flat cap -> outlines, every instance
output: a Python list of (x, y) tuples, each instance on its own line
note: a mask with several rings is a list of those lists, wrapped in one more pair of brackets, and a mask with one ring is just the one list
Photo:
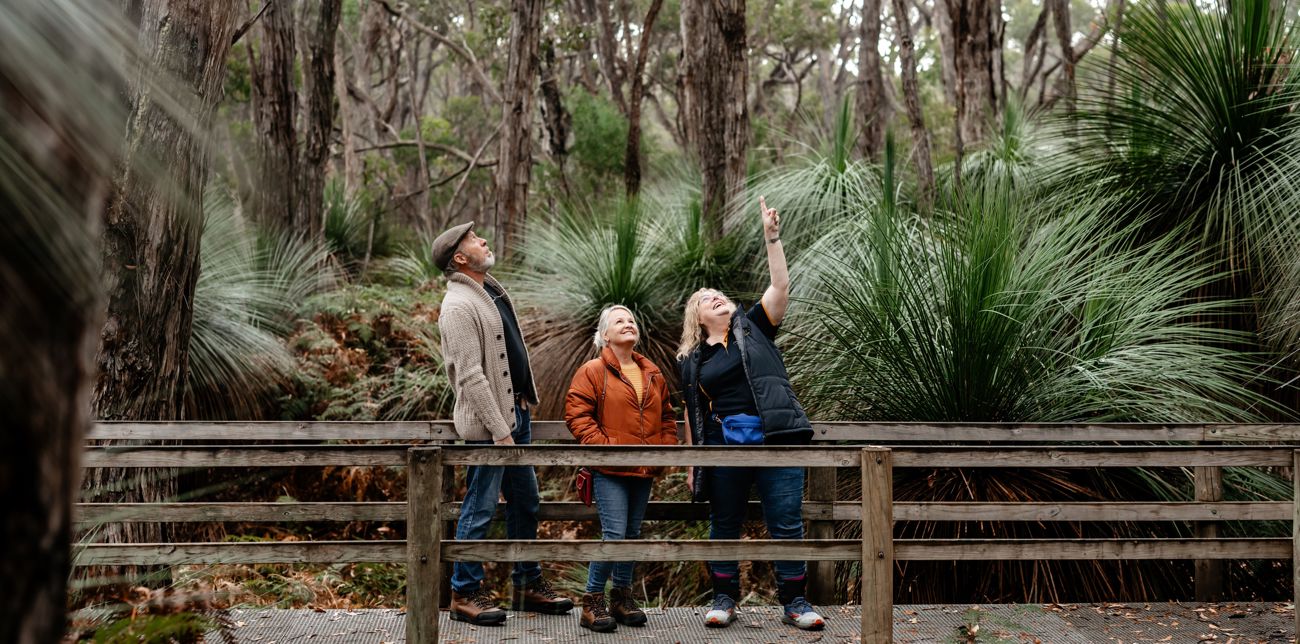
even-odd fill
[(455, 253), (461, 240), (471, 231), (474, 225), (474, 221), (469, 221), (450, 228), (443, 232), (431, 243), (431, 255), (435, 265), (441, 268), (445, 268), (451, 260)]

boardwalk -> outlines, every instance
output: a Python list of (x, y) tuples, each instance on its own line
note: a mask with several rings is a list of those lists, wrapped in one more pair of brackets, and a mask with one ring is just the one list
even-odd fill
[[(963, 606), (957, 605), (927, 605), (895, 606), (895, 642), (936, 643), (992, 643), (1091, 644), (1110, 642), (1128, 644), (1143, 642), (1244, 644), (1257, 642), (1278, 643), (1293, 642), (1291, 604), (1247, 603), (1218, 604), (1110, 603), (1104, 604)], [(805, 633), (778, 623), (775, 607), (745, 607), (740, 622), (725, 630), (705, 629), (701, 624), (699, 608), (649, 609), (650, 625), (645, 628), (622, 627), (613, 634), (597, 634), (578, 628), (576, 615), (546, 616), (513, 613), (504, 627), (474, 627), (450, 620), (442, 612), (442, 641), (459, 644), (509, 642), (520, 644), (582, 642), (703, 643), (817, 642), (823, 644), (859, 641), (857, 607), (827, 608), (831, 627), (820, 633)], [(405, 642), (405, 613), (397, 610), (322, 611), (302, 610), (232, 610), (225, 642), (244, 644), (377, 644)]]

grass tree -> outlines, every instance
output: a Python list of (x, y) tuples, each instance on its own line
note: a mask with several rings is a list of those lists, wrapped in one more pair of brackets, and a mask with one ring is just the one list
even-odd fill
[(1068, 124), (1079, 136), (1064, 156), (1062, 177), (1073, 183), (1103, 185), (1108, 192), (1145, 204), (1128, 212), (1148, 238), (1169, 234), (1208, 254), (1228, 276), (1202, 295), (1249, 298), (1262, 291), (1267, 295), (1256, 308), (1245, 302), (1232, 324), (1237, 328), (1269, 331), (1293, 346), (1298, 336), (1293, 312), (1300, 272), (1292, 259), (1297, 236), (1292, 221), (1300, 201), (1294, 187), (1300, 180), (1294, 152), (1300, 143), (1300, 117), (1294, 112), (1300, 84), (1293, 53), (1298, 43), (1285, 1), (1243, 0), (1226, 3), (1136, 7), (1126, 18), (1111, 82), (1104, 70), (1095, 70), (1089, 90), (1081, 93), (1078, 112)]
[(283, 385), (296, 367), (283, 339), (292, 331), (294, 310), (305, 298), (335, 283), (335, 276), (327, 267), (325, 250), (288, 233), (272, 232), (263, 235), (236, 214), (230, 198), (216, 190), (209, 190), (205, 200), (205, 215), (201, 246), (201, 266), (194, 294), (190, 365), (187, 387), (187, 417), (213, 419), (246, 419), (262, 417), (273, 405)]
[[(847, 219), (798, 259), (793, 269), (800, 300), (788, 322), (793, 334), (786, 350), (796, 388), (814, 416), (823, 419), (947, 421), (1218, 421), (1257, 419), (1268, 404), (1246, 385), (1256, 376), (1253, 358), (1230, 349), (1242, 336), (1217, 324), (1234, 302), (1186, 299), (1185, 295), (1221, 277), (1210, 258), (1168, 239), (1135, 243), (1137, 228), (1145, 223), (1122, 198), (1088, 189), (1057, 195), (1019, 189), (1006, 173), (992, 173), (980, 183), (968, 177), (965, 190), (948, 200), (952, 210), (924, 218), (897, 203), (891, 146), (887, 146), (879, 203)], [(1110, 597), (1151, 598), (1176, 593), (1185, 576), (1171, 567), (1088, 562), (971, 562), (959, 564), (912, 563), (903, 568), (900, 585), (914, 602), (979, 600), (1026, 601), (1069, 598), (1087, 592)], [(1190, 488), (1183, 472), (1000, 470), (903, 470), (896, 480), (896, 499), (997, 501), (1167, 498)], [(1018, 523), (941, 524), (901, 523), (901, 535), (910, 537), (979, 536), (1005, 538), (1150, 535), (1150, 524), (1032, 526)], [(1234, 494), (1268, 493), (1274, 477), (1255, 480), (1233, 475)], [(973, 583), (933, 584), (920, 579), (976, 579)]]

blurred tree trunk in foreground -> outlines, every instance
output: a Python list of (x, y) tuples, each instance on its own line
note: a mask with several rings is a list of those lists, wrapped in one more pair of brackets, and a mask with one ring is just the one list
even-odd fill
[(0, 41), (5, 42), (5, 55), (0, 57), (0, 210), (0, 288), (6, 302), (0, 309), (0, 407), (5, 413), (4, 431), (0, 432), (0, 497), (6, 500), (0, 519), (0, 574), (7, 588), (0, 596), (0, 641), (21, 644), (58, 642), (65, 632), (67, 583), (71, 566), (72, 506), (79, 490), (81, 442), (90, 422), (91, 372), (103, 305), (98, 236), (126, 120), (112, 82), (122, 80), (127, 40), (123, 23), (99, 2), (16, 0), (0, 4)]

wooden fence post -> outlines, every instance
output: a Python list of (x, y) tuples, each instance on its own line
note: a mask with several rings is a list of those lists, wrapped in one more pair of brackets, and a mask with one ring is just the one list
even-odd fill
[(892, 453), (888, 448), (868, 447), (861, 451), (862, 501), (861, 519), (862, 525), (862, 573), (861, 642), (892, 643), (893, 609), (893, 574)]
[[(808, 586), (808, 598), (814, 604), (829, 604), (836, 603), (835, 598), (835, 569), (836, 561), (815, 561), (810, 563), (810, 582)], [(808, 500), (819, 503), (832, 504), (837, 500), (836, 468), (809, 468), (808, 491)], [(807, 539), (834, 539), (834, 520), (809, 520)]]
[[(1196, 560), (1194, 564), (1195, 598), (1197, 602), (1216, 602), (1224, 598), (1226, 562), (1220, 559), (1214, 560)], [(1217, 466), (1196, 466), (1194, 470), (1194, 478), (1195, 500), (1199, 502), (1219, 502), (1223, 500), (1223, 489), (1222, 468)], [(1218, 522), (1204, 521), (1195, 523), (1195, 537), (1211, 539), (1218, 537)]]
[(441, 591), (441, 550), (440, 546), (442, 525), (441, 510), (443, 467), (441, 449), (437, 447), (415, 447), (408, 451), (407, 550), (407, 624), (406, 641), (411, 644), (435, 644), (439, 638), (439, 602)]
[(1295, 636), (1300, 637), (1300, 450), (1294, 450), (1293, 455), (1293, 510), (1292, 527), (1293, 549), (1292, 557), (1293, 603), (1295, 607), (1293, 615), (1293, 624)]
[[(440, 567), (440, 594), (439, 609), (449, 609), (451, 597), (451, 581), (453, 573), (453, 562), (443, 561)], [(442, 494), (441, 499), (442, 503), (454, 502), (457, 489), (455, 471), (454, 467), (446, 466), (442, 468), (443, 475)], [(449, 539), (455, 536), (458, 519), (453, 518), (443, 522), (442, 527), (442, 535)]]

